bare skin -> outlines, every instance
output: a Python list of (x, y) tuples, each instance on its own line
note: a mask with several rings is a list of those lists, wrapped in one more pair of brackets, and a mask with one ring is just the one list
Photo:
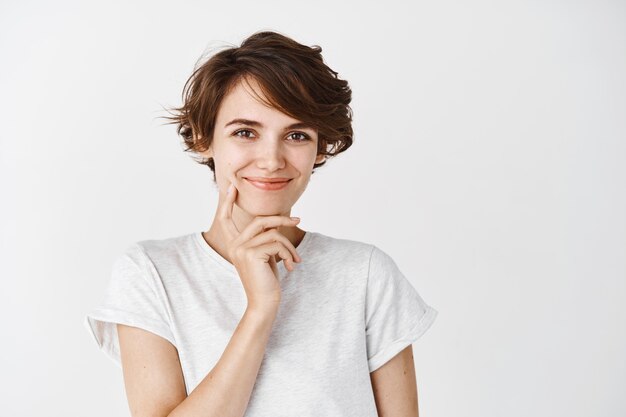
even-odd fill
[[(224, 98), (217, 116), (212, 145), (200, 155), (214, 158), (217, 185), (222, 199), (230, 183), (234, 184), (238, 194), (232, 213), (233, 222), (238, 230), (242, 230), (256, 216), (278, 215), (291, 217), (291, 209), (304, 192), (309, 182), (314, 164), (322, 162), (326, 155), (317, 154), (318, 133), (316, 129), (306, 126), (291, 129), (290, 126), (300, 121), (262, 103), (257, 96), (263, 97), (258, 83), (252, 78), (245, 78)], [(271, 191), (259, 190), (247, 181), (246, 177), (279, 177), (292, 179), (287, 187), (281, 190)], [(230, 262), (230, 257), (223, 243), (225, 233), (220, 228), (220, 224), (214, 221), (209, 230), (203, 233), (205, 240), (224, 258)], [(293, 246), (297, 246), (304, 236), (306, 232), (296, 226), (278, 226), (278, 232), (287, 238)], [(228, 124), (235, 120), (245, 120), (253, 123), (241, 122)]]
[(377, 409), (379, 417), (394, 417), (398, 416), (407, 417), (419, 417), (417, 387), (412, 345), (409, 345), (386, 363), (370, 374), (370, 378), (374, 394)]

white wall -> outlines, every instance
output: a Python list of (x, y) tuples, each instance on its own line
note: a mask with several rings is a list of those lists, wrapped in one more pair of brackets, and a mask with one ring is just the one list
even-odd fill
[(400, 2), (198, 2), (50, 2), (0, 2), (0, 253), (2, 338), (0, 360), (0, 414), (8, 416), (129, 416), (121, 373), (97, 347), (82, 324), (83, 315), (99, 301), (108, 280), (112, 259), (130, 242), (208, 229), (217, 199), (210, 172), (183, 153), (173, 126), (161, 126), (162, 106), (179, 105), (182, 86), (202, 52), (213, 43), (238, 43), (257, 29), (275, 29), (303, 43), (322, 45), (324, 58), (353, 88), (355, 145), (317, 172), (292, 213), (301, 217), (303, 229), (370, 242), (389, 252), (425, 299), (440, 312), (434, 326), (414, 345), (421, 416), (625, 416), (626, 288), (626, 4), (618, 1), (482, 1)]

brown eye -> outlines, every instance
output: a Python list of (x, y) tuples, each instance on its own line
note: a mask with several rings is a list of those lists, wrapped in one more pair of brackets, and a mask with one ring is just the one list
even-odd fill
[[(294, 132), (289, 135), (294, 141), (299, 142), (303, 142), (309, 140), (310, 140), (310, 138), (307, 134), (300, 132)], [(294, 135), (296, 136), (294, 139)]]
[[(244, 137), (245, 138), (250, 138), (249, 134), (253, 134), (252, 133), (250, 130), (246, 129), (242, 129), (233, 133), (234, 136)], [(240, 135), (238, 134), (241, 133), (246, 133), (248, 134)]]

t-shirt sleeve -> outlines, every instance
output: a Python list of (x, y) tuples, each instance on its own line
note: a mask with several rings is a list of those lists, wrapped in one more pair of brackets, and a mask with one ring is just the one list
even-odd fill
[(392, 258), (378, 247), (374, 246), (371, 253), (368, 277), (365, 311), (366, 329), (366, 342), (369, 371), (372, 372), (384, 364), (405, 348), (421, 337), (434, 321), (438, 312), (426, 303), (400, 270)]
[(164, 300), (158, 295), (165, 294), (158, 282), (158, 275), (150, 271), (150, 262), (140, 246), (136, 243), (127, 248), (113, 263), (111, 276), (102, 301), (97, 307), (84, 317), (84, 324), (101, 350), (116, 363), (118, 367), (122, 368), (117, 330), (117, 323), (123, 324), (144, 329), (162, 337), (176, 346), (170, 326)]

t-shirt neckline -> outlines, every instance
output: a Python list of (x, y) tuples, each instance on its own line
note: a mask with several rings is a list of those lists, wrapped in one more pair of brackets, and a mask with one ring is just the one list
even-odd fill
[[(200, 231), (192, 234), (196, 242), (207, 256), (233, 274), (238, 274), (235, 266), (225, 259), (206, 242), (202, 234), (204, 232)], [(308, 254), (308, 248), (315, 232), (305, 231), (304, 237), (296, 247), (297, 250), (303, 259), (302, 263), (306, 262), (305, 254)], [(277, 264), (280, 273), (289, 272), (285, 266), (283, 260)]]

